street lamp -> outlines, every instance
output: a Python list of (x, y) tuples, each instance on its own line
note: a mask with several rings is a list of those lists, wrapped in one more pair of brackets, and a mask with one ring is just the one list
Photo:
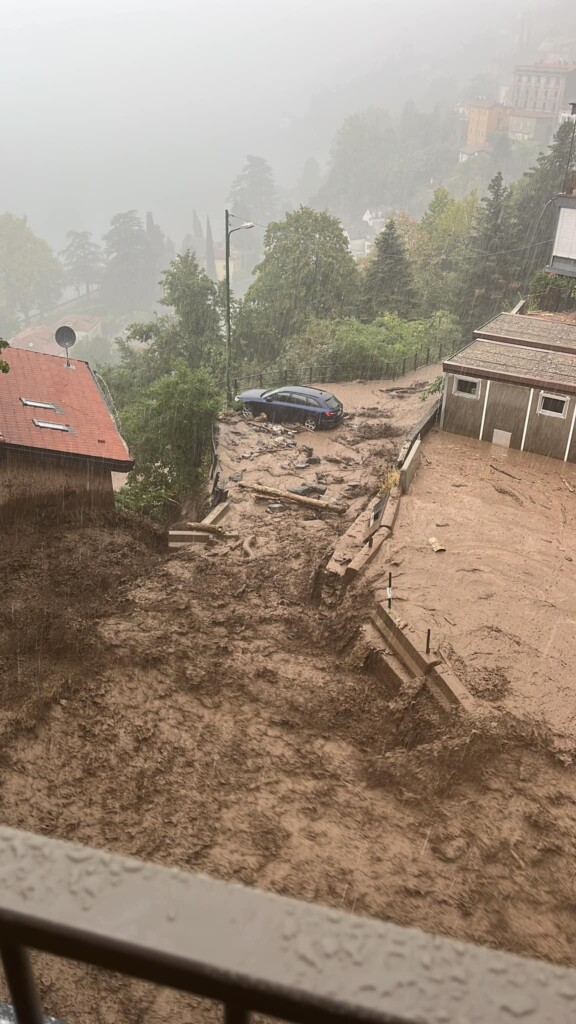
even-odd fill
[(230, 291), (230, 235), (236, 231), (250, 229), (256, 226), (251, 222), (244, 222), (235, 228), (230, 228), (230, 218), (238, 219), (226, 209), (225, 214), (225, 245), (226, 299), (226, 379), (227, 399), (230, 404), (232, 400), (231, 373), (231, 314)]

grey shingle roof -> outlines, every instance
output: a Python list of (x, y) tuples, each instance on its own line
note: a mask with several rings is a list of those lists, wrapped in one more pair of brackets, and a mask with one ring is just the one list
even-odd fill
[(576, 351), (572, 354), (556, 350), (548, 350), (480, 339), (477, 339), (443, 364), (446, 372), (469, 373), (473, 375), (476, 370), (479, 376), (512, 381), (518, 383), (533, 384), (559, 391), (563, 390), (576, 392)]
[(576, 325), (557, 320), (507, 313), (502, 313), (474, 332), (475, 337), (479, 336), (538, 346), (576, 352)]

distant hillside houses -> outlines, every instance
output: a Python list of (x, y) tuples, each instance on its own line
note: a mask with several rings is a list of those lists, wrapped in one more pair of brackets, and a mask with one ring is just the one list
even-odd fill
[(59, 320), (53, 323), (39, 323), (28, 326), (12, 337), (7, 339), (11, 347), (52, 355), (65, 356), (64, 350), (58, 346), (55, 340), (55, 330), (62, 325), (71, 326), (76, 333), (78, 340), (95, 338), (102, 334), (102, 322), (100, 317), (77, 314), (69, 316), (66, 320)]

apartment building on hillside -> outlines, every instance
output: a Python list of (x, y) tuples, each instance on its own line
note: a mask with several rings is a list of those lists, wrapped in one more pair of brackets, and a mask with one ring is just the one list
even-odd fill
[(576, 64), (566, 61), (558, 61), (553, 63), (542, 62), (529, 65), (520, 65), (515, 69), (511, 100), (511, 107), (519, 113), (523, 111), (538, 112), (551, 115), (554, 122), (559, 123), (561, 113), (576, 97)]

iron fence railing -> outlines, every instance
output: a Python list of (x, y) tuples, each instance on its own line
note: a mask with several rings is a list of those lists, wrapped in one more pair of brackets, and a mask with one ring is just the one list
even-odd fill
[[(413, 353), (399, 357), (395, 360), (380, 360), (374, 359), (348, 360), (309, 364), (301, 366), (291, 366), (281, 370), (276, 367), (257, 371), (245, 376), (238, 374), (232, 380), (234, 394), (252, 387), (275, 387), (289, 384), (306, 385), (329, 383), (341, 383), (358, 379), (369, 380), (395, 380), (422, 367), (439, 362), (453, 355), (453, 348), (441, 344), (424, 346)], [(225, 381), (219, 386), (224, 387)]]
[(525, 959), (321, 907), (11, 829), (0, 828), (0, 950), (10, 994), (20, 1024), (43, 1024), (42, 1012), (28, 953), (29, 948), (167, 986), (221, 1003), (226, 1024), (246, 1024), (253, 1012), (300, 1024), (373, 1021), (384, 1024), (507, 1024), (520, 1019), (528, 1024), (566, 1024), (576, 1018), (576, 971)]

